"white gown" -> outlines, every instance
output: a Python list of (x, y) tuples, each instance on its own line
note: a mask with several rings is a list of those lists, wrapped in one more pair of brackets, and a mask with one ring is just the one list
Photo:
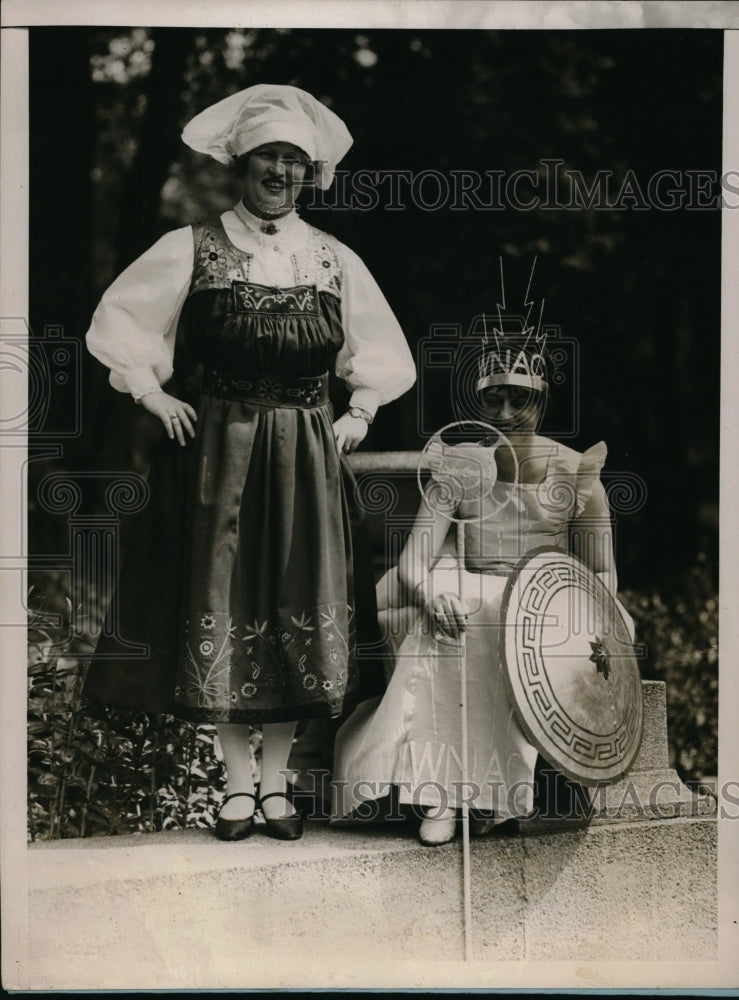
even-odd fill
[[(378, 589), (386, 594), (381, 619), (389, 647), (395, 654), (393, 671), (384, 697), (361, 703), (338, 732), (335, 746), (332, 821), (346, 820), (361, 803), (388, 794), (390, 784), (398, 786), (400, 803), (434, 807), (461, 806), (463, 794), (471, 808), (494, 813), (496, 822), (529, 814), (533, 807), (533, 777), (537, 752), (522, 732), (507, 694), (498, 647), (501, 600), (510, 571), (527, 551), (544, 546), (568, 550), (568, 527), (588, 506), (607, 511), (607, 502), (598, 477), (607, 453), (602, 441), (582, 454), (550, 441), (553, 451), (542, 483), (515, 485), (511, 502), (491, 519), (465, 525), (466, 569), (463, 573), (463, 597), (470, 611), (466, 636), (469, 785), (463, 787), (460, 697), (460, 646), (447, 640), (436, 640), (429, 630), (428, 619), (415, 607), (403, 607), (394, 569)], [(431, 593), (460, 591), (455, 558), (441, 557), (431, 575)]]

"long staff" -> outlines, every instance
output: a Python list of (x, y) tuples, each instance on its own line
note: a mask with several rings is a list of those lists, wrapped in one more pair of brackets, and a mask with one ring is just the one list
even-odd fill
[[(469, 811), (466, 793), (469, 779), (468, 743), (466, 631), (461, 631), (459, 638), (460, 674), (461, 746), (462, 780), (462, 838), (464, 931), (465, 960), (470, 961), (472, 956), (471, 870), (470, 859)], [(464, 603), (463, 589), (465, 558), (465, 523), (459, 520), (456, 525), (456, 546), (458, 577), (458, 592), (460, 601)]]
[[(424, 503), (429, 511), (441, 513), (456, 524), (456, 546), (459, 600), (464, 602), (465, 524), (471, 521), (481, 521), (498, 513), (508, 502), (511, 494), (498, 501), (493, 497), (493, 489), (497, 480), (495, 453), (502, 444), (512, 453), (514, 467), (513, 484), (518, 479), (518, 463), (510, 442), (500, 431), (486, 423), (474, 420), (458, 422), (444, 426), (426, 443), (417, 467), (418, 484)], [(469, 807), (466, 794), (469, 781), (466, 634), (463, 630), (459, 635), (462, 797), (463, 918), (464, 929), (465, 961), (472, 960), (472, 930), (470, 844), (469, 837)], [(478, 514), (467, 518), (459, 516), (456, 512), (465, 501), (479, 501), (488, 500), (484, 515), (480, 506)], [(468, 450), (474, 439), (484, 447), (482, 452)], [(430, 482), (425, 484), (422, 475), (430, 470), (432, 474)]]

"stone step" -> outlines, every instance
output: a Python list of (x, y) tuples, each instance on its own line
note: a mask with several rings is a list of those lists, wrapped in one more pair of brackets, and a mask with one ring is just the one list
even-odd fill
[(631, 960), (714, 961), (716, 953), (716, 823), (708, 818), (593, 826), (563, 832), (487, 837), (471, 844), (472, 961), (465, 964), (460, 841), (437, 848), (421, 847), (408, 824), (339, 828), (311, 821), (301, 841), (280, 844), (265, 837), (259, 825), (247, 842), (219, 843), (208, 830), (33, 845), (29, 852), (30, 989), (318, 987), (416, 985), (421, 962), (421, 984), (456, 968), (455, 984), (499, 985), (489, 963), (530, 960), (625, 962)]
[(624, 962), (630, 960), (713, 961), (716, 951), (716, 800), (710, 795), (694, 795), (668, 766), (665, 685), (659, 682), (644, 682), (645, 729), (635, 766), (623, 782), (592, 792), (594, 816), (561, 816), (549, 797), (547, 812), (524, 822), (518, 835), (495, 834), (471, 843), (473, 961), (465, 964), (460, 842), (431, 849), (416, 842), (417, 821), (334, 827), (321, 820), (309, 821), (301, 841), (280, 844), (265, 837), (260, 823), (251, 839), (238, 844), (219, 843), (210, 831), (200, 830), (36, 844), (29, 848), (29, 989), (222, 988), (437, 985), (447, 975), (449, 985), (501, 985), (490, 973), (490, 963), (529, 960)]
[(639, 819), (672, 819), (681, 816), (715, 815), (717, 808), (716, 797), (701, 790), (693, 790), (683, 783), (675, 770), (669, 767), (666, 691), (665, 682), (643, 681), (644, 717), (643, 734), (639, 752), (629, 773), (622, 781), (590, 790), (595, 822), (608, 822)]

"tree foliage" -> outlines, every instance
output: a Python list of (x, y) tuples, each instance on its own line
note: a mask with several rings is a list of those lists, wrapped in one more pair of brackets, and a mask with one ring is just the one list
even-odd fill
[[(610, 448), (609, 468), (643, 476), (650, 502), (621, 526), (620, 570), (636, 582), (668, 577), (711, 550), (717, 509), (720, 270), (720, 212), (715, 208), (642, 206), (647, 184), (659, 171), (672, 171), (684, 191), (716, 195), (721, 166), (722, 33), (707, 31), (509, 31), (173, 29), (132, 29), (36, 29), (32, 36), (32, 203), (40, 206), (32, 221), (32, 326), (37, 333), (52, 321), (81, 338), (97, 297), (120, 269), (164, 231), (222, 211), (239, 196), (233, 175), (220, 165), (184, 147), (177, 136), (188, 118), (221, 97), (260, 80), (297, 84), (328, 103), (348, 122), (356, 142), (341, 166), (351, 177), (361, 170), (379, 171), (376, 206), (366, 212), (310, 197), (304, 216), (352, 246), (375, 273), (414, 348), (439, 322), (466, 325), (476, 313), (493, 308), (498, 297), (497, 260), (500, 253), (525, 266), (538, 254), (535, 294), (546, 299), (545, 319), (580, 344), (578, 447), (604, 437)], [(539, 176), (539, 201), (532, 208), (458, 206), (452, 197), (431, 211), (404, 197), (402, 211), (391, 211), (387, 173), (398, 170), (439, 174), (532, 171)], [(89, 421), (70, 460), (122, 467), (145, 463), (141, 442), (131, 446), (134, 417), (127, 400), (108, 390), (100, 366), (87, 359), (83, 385)], [(420, 445), (414, 392), (379, 411), (367, 448), (414, 448)], [(590, 182), (604, 171), (612, 198), (623, 192), (617, 207), (556, 207), (555, 177), (567, 202), (569, 171)], [(52, 173), (42, 168), (58, 147), (61, 120), (66, 129), (74, 107), (75, 155), (59, 158)], [(64, 227), (76, 250), (59, 255), (58, 225), (61, 204), (70, 223)], [(447, 394), (438, 398), (434, 415), (442, 425), (452, 406)], [(701, 183), (690, 170), (715, 178)], [(558, 429), (555, 397), (551, 429)], [(526, 201), (530, 184), (518, 187)]]
[[(346, 119), (355, 143), (341, 166), (349, 187), (359, 171), (377, 172), (370, 202), (340, 205), (335, 195), (303, 197), (303, 217), (353, 247), (375, 275), (415, 350), (438, 323), (467, 326), (475, 314), (496, 308), (498, 255), (520, 270), (538, 256), (534, 293), (545, 300), (545, 319), (578, 344), (577, 427), (566, 443), (582, 449), (602, 438), (609, 446), (608, 471), (643, 478), (647, 502), (616, 523), (617, 563), (643, 640), (651, 644), (649, 671), (668, 680), (677, 760), (687, 776), (710, 771), (715, 744), (715, 592), (717, 584), (720, 276), (720, 216), (715, 199), (721, 167), (722, 33), (717, 31), (489, 31), (140, 28), (33, 28), (30, 35), (31, 182), (30, 315), (34, 337), (53, 324), (81, 341), (98, 297), (119, 271), (164, 232), (226, 210), (240, 195), (232, 173), (181, 144), (179, 131), (194, 114), (220, 98), (259, 81), (293, 84), (310, 91)], [(168, 722), (157, 736), (149, 722), (78, 715), (75, 706), (77, 674), (68, 664), (51, 666), (36, 650), (32, 666), (34, 823), (64, 833), (58, 797), (91, 802), (98, 778), (111, 758), (115, 730), (125, 742), (126, 768), (161, 771)], [(86, 355), (78, 388), (84, 400), (84, 431), (54, 458), (41, 449), (30, 464), (29, 505), (31, 551), (64, 552), (66, 524), (39, 511), (34, 486), (49, 468), (146, 471), (153, 429), (147, 415), (109, 387), (103, 367)], [(434, 181), (450, 183), (461, 172), (485, 178), (492, 171), (505, 181), (521, 171), (523, 199), (537, 186), (538, 199), (528, 206), (448, 197), (434, 208)], [(416, 391), (381, 409), (366, 442), (368, 449), (414, 449), (421, 446)], [(592, 207), (567, 204), (572, 174), (591, 184), (603, 176), (612, 200)], [(666, 170), (691, 203), (658, 206), (644, 195), (651, 179)], [(390, 174), (426, 175), (426, 207), (404, 192), (400, 209), (392, 205)], [(441, 426), (453, 416), (450, 393), (430, 381), (430, 420)], [(79, 771), (69, 772), (61, 734), (79, 723)], [(565, 404), (554, 392), (545, 432), (561, 426)], [(66, 404), (52, 386), (48, 439)], [(49, 577), (39, 582), (59, 611), (60, 600)], [(130, 797), (109, 809), (122, 816), (134, 800)], [(86, 486), (86, 502), (93, 511), (101, 500)], [(88, 806), (87, 833), (96, 825)]]

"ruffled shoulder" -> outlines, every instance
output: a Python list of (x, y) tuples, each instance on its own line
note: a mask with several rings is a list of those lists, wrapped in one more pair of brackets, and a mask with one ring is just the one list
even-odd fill
[(591, 497), (594, 486), (599, 479), (600, 472), (604, 465), (607, 455), (607, 448), (605, 442), (601, 441), (587, 449), (580, 457), (576, 477), (576, 505), (573, 517), (578, 517), (582, 512), (587, 502)]
[(591, 494), (607, 455), (607, 449), (604, 442), (600, 442), (581, 453), (560, 443), (555, 444), (556, 449), (550, 459), (546, 478), (539, 488), (540, 499), (548, 510), (567, 513), (568, 518), (575, 518), (581, 514)]

